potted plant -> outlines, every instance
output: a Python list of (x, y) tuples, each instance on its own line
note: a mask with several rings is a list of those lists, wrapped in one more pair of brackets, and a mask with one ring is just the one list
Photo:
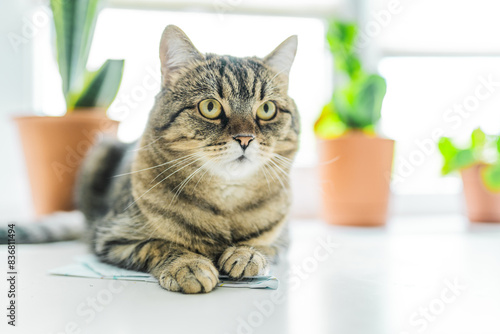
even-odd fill
[(468, 218), (472, 222), (500, 222), (500, 136), (488, 136), (479, 128), (473, 131), (471, 135), (470, 144), (466, 147), (460, 148), (455, 145), (450, 138), (446, 137), (440, 139), (438, 146), (444, 160), (441, 174), (446, 175), (455, 171), (459, 171), (462, 178)]
[(124, 60), (108, 60), (96, 71), (87, 71), (86, 66), (99, 10), (99, 0), (51, 0), (51, 6), (55, 28), (57, 60), (62, 80), (63, 91), (68, 111), (63, 117), (35, 116), (20, 117), (16, 118), (23, 147), (30, 181), (35, 213), (41, 215), (56, 211), (73, 209), (73, 189), (78, 168), (82, 159), (95, 140), (97, 134), (105, 133), (116, 134), (118, 123), (107, 118), (106, 111), (116, 95), (121, 81), (124, 64)]
[(320, 173), (323, 194), (323, 216), (328, 223), (340, 225), (371, 226), (383, 225), (386, 221), (390, 187), (390, 179), (393, 157), (394, 141), (380, 137), (375, 131), (375, 127), (380, 118), (382, 102), (386, 92), (386, 81), (378, 75), (365, 71), (356, 52), (356, 42), (357, 28), (355, 24), (335, 21), (331, 21), (326, 37), (334, 60), (335, 69), (342, 75), (337, 79), (331, 101), (323, 109), (315, 125), (315, 132), (318, 138)]

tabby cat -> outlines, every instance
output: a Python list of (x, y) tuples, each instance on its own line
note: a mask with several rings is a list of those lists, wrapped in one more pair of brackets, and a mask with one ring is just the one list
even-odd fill
[(92, 150), (82, 168), (78, 187), (77, 202), (92, 227), (92, 249), (102, 261), (129, 269), (150, 272), (164, 289), (186, 293), (201, 293), (213, 290), (221, 273), (234, 278), (265, 274), (270, 263), (287, 243), (286, 223), (290, 202), (288, 178), (291, 162), (298, 148), (299, 118), (294, 101), (287, 94), (289, 72), (297, 49), (297, 36), (290, 37), (263, 59), (255, 57), (241, 58), (200, 53), (179, 27), (170, 25), (164, 30), (160, 44), (162, 86), (137, 149), (118, 142), (104, 141)]

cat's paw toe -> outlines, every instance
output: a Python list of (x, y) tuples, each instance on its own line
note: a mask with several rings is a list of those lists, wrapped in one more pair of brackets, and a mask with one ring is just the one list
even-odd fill
[(170, 265), (159, 277), (159, 282), (162, 287), (170, 291), (181, 292), (190, 294), (199, 293), (204, 293), (212, 291), (218, 283), (218, 272), (214, 265), (207, 259), (187, 259), (179, 258)]
[(246, 276), (254, 276), (267, 274), (268, 262), (265, 256), (258, 251), (251, 247), (245, 246), (240, 246), (238, 247), (231, 247), (225, 250), (219, 259), (218, 264), (220, 271), (224, 274), (237, 279)]

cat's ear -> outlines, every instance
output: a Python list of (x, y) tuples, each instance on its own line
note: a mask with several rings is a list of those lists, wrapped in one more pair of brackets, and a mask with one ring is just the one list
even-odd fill
[(266, 64), (279, 73), (288, 76), (296, 54), (298, 40), (296, 35), (293, 35), (280, 44), (277, 48), (264, 58), (264, 63)]
[(163, 32), (160, 43), (160, 55), (162, 79), (162, 85), (165, 86), (175, 77), (179, 70), (187, 66), (191, 63), (199, 60), (203, 60), (204, 56), (198, 51), (187, 36), (181, 29), (174, 25), (168, 25)]

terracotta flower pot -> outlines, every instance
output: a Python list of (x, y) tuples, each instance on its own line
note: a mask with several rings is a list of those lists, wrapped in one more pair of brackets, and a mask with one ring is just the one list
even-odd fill
[(487, 189), (481, 177), (481, 172), (487, 166), (478, 164), (462, 170), (461, 173), (468, 217), (471, 222), (500, 222), (500, 193), (494, 193)]
[(24, 151), (31, 188), (33, 202), (36, 215), (42, 215), (58, 211), (67, 211), (74, 209), (74, 200), (73, 196), (75, 179), (79, 167), (83, 158), (100, 134), (104, 133), (116, 136), (118, 122), (110, 120), (102, 112), (98, 113), (90, 109), (85, 111), (79, 110), (61, 117), (48, 117), (32, 116), (15, 118), (19, 131)]
[(390, 188), (390, 177), (392, 168), (394, 145), (394, 140), (371, 137), (357, 131), (351, 131), (344, 136), (333, 140), (324, 140), (319, 142), (320, 170), (320, 177), (323, 193), (323, 217), (329, 224), (361, 226), (380, 226), (386, 223)]

